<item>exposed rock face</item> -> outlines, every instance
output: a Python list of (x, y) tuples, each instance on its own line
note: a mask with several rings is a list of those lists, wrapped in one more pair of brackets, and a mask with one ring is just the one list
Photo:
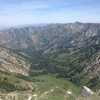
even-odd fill
[(30, 100), (34, 99), (32, 96), (32, 94), (24, 94), (14, 93), (10, 93), (8, 94), (0, 94), (0, 100)]
[(82, 96), (88, 97), (94, 94), (94, 92), (92, 90), (85, 86), (83, 86), (82, 92)]
[(24, 75), (27, 76), (28, 74), (29, 69), (29, 65), (25, 62), (25, 59), (21, 58), (19, 55), (15, 54), (12, 52), (9, 51), (11, 50), (4, 48), (0, 47), (0, 70), (3, 71), (7, 72), (11, 72)]
[(85, 23), (81, 23), (77, 22), (76, 23), (62, 24), (53, 24), (42, 26), (32, 26), (20, 28), (12, 28), (5, 30), (4, 30), (0, 32), (0, 44), (3, 45), (13, 48), (20, 49), (31, 48), (33, 46), (38, 49), (42, 49), (44, 48), (46, 50), (52, 48), (59, 48), (61, 47), (66, 48), (75, 46), (78, 47), (82, 47), (90, 45), (99, 44), (100, 42), (100, 33), (99, 35), (100, 29), (100, 24)]

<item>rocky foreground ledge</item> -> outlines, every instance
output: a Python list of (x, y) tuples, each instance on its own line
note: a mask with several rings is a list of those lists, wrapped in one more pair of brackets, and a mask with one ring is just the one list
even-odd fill
[(10, 94), (0, 94), (0, 100), (35, 100), (36, 98), (34, 95), (30, 94), (22, 94), (16, 93), (12, 93)]
[[(0, 100), (57, 100), (58, 99), (53, 98), (51, 99), (52, 95), (54, 97), (59, 97), (61, 96), (62, 98), (58, 100), (99, 100), (100, 100), (100, 95), (98, 94), (93, 92), (92, 90), (85, 86), (83, 86), (83, 88), (81, 92), (82, 92), (81, 94), (76, 96), (75, 93), (70, 90), (70, 89), (66, 91), (66, 90), (63, 89), (58, 87), (52, 88), (50, 90), (42, 92), (43, 93), (37, 92), (33, 92), (35, 93), (29, 92), (23, 92), (25, 93), (21, 92), (19, 93), (17, 92), (13, 92), (6, 94), (8, 93), (4, 94), (0, 93)], [(57, 93), (59, 94), (56, 94)]]

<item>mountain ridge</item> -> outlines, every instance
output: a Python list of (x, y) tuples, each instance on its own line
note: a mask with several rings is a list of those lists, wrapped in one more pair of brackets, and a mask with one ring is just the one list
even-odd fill
[[(88, 23), (74, 22), (76, 23), (60, 24), (50, 24), (42, 26), (33, 26), (17, 28), (12, 28), (1, 31), (0, 32), (0, 48), (6, 48), (0, 51), (1, 55), (3, 51), (4, 53), (3, 58), (0, 54), (0, 59), (1, 58), (3, 59), (8, 59), (5, 55), (6, 53), (12, 57), (13, 58), (17, 60), (16, 64), (11, 67), (11, 65), (7, 68), (11, 69), (15, 69), (13, 71), (15, 75), (17, 70), (17, 74), (21, 74), (23, 76), (19, 76), (23, 79), (30, 82), (30, 81), (37, 84), (38, 82), (40, 85), (46, 82), (45, 81), (40, 79), (34, 79), (34, 77), (36, 77), (44, 75), (44, 77), (47, 77), (47, 75), (54, 75), (54, 77), (59, 78), (57, 79), (63, 78), (66, 80), (70, 81), (77, 86), (81, 87), (85, 85), (89, 87), (95, 91), (98, 91), (100, 86), (99, 81), (100, 83), (100, 24), (98, 23)], [(21, 67), (17, 59), (22, 63)], [(15, 66), (18, 65), (16, 70)], [(10, 52), (5, 51), (8, 50), (10, 50)], [(8, 71), (11, 73), (11, 71), (7, 70)], [(27, 62), (28, 60), (28, 64), (26, 64)], [(12, 58), (11, 61), (13, 61)], [(45, 83), (48, 84), (50, 83)]]

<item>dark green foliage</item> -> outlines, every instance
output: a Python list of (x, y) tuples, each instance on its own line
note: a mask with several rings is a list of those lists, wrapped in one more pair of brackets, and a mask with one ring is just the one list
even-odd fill
[[(91, 46), (83, 48), (79, 48), (73, 49), (75, 48), (67, 49), (57, 49), (57, 51), (53, 53), (50, 54), (50, 51), (49, 54), (45, 55), (40, 55), (40, 57), (38, 59), (36, 68), (34, 63), (32, 64), (31, 69), (42, 70), (46, 69), (44, 74), (46, 73), (50, 73), (57, 74), (57, 77), (63, 77), (71, 81), (76, 84), (81, 86), (82, 85), (89, 85), (87, 86), (91, 87), (88, 82), (90, 81), (89, 76), (87, 77), (85, 76), (89, 75), (85, 72), (84, 71), (85, 67), (86, 69), (87, 67), (86, 63), (90, 63), (93, 56), (94, 55), (98, 52), (97, 46)], [(90, 83), (97, 85), (98, 84), (95, 84), (92, 80)]]
[[(19, 91), (24, 91), (30, 89), (26, 86), (24, 85), (26, 84), (25, 81), (21, 78), (20, 78), (14, 74), (8, 73), (0, 72), (0, 91), (5, 92), (10, 92), (18, 90)], [(24, 83), (24, 84), (23, 85), (23, 83)]]

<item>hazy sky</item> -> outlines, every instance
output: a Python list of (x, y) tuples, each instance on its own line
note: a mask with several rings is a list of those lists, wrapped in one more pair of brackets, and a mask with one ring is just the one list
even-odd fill
[(88, 22), (100, 22), (100, 0), (0, 0), (0, 27), (7, 26), (28, 24), (43, 23), (60, 23), (73, 22), (77, 21)]

